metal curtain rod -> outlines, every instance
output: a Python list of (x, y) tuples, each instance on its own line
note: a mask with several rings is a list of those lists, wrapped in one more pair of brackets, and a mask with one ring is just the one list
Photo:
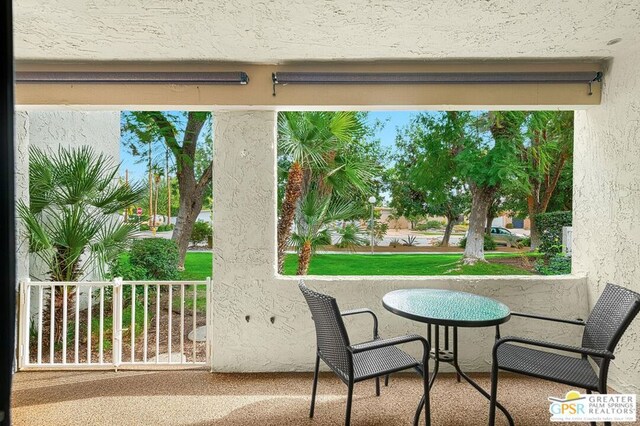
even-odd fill
[(336, 73), (326, 72), (278, 72), (272, 74), (273, 89), (275, 97), (275, 86), (279, 84), (285, 85), (290, 84), (527, 84), (532, 83), (541, 84), (580, 83), (589, 85), (589, 94), (592, 94), (591, 84), (602, 79), (602, 72), (596, 71), (578, 72), (488, 72), (466, 73), (460, 72), (448, 73), (356, 73), (340, 72)]
[(25, 83), (62, 84), (66, 83), (89, 84), (115, 83), (128, 84), (237, 84), (244, 85), (249, 82), (249, 76), (243, 71), (231, 72), (55, 72), (48, 71), (44, 72), (16, 72), (16, 83)]

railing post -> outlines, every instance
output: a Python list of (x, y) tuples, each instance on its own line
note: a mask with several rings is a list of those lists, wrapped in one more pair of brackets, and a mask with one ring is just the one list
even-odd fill
[(20, 311), (19, 320), (19, 334), (18, 355), (17, 359), (18, 363), (18, 369), (21, 369), (29, 363), (29, 332), (30, 324), (29, 320), (30, 314), (30, 305), (29, 301), (30, 289), (30, 280), (28, 279), (19, 282), (19, 297), (20, 295), (19, 306)]
[(122, 287), (123, 279), (120, 277), (116, 277), (113, 282), (113, 291), (112, 295), (113, 299), (113, 306), (112, 313), (113, 317), (112, 321), (113, 325), (113, 339), (112, 352), (113, 350), (112, 359), (116, 371), (121, 363), (122, 351)]
[(207, 335), (206, 344), (206, 361), (211, 372), (213, 372), (212, 363), (212, 343), (213, 327), (212, 306), (211, 308), (213, 292), (212, 291), (212, 281), (210, 277), (207, 277), (206, 282), (206, 332), (207, 330), (206, 337)]

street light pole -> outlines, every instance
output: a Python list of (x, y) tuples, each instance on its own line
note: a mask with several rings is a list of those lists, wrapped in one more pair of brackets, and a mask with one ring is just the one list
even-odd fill
[(371, 253), (373, 256), (374, 252), (374, 206), (376, 202), (376, 198), (372, 195), (368, 200), (371, 205), (370, 227), (370, 237)]

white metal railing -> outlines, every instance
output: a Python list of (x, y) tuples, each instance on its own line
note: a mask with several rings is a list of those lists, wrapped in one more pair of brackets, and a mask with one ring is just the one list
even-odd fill
[(174, 368), (210, 364), (211, 350), (211, 280), (201, 281), (127, 281), (117, 278), (112, 281), (90, 282), (32, 282), (28, 280), (20, 283), (18, 369), (45, 368)]

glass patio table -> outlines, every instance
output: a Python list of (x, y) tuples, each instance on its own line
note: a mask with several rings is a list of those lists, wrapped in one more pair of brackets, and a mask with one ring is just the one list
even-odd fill
[[(427, 323), (427, 338), (432, 348), (430, 356), (434, 361), (434, 369), (428, 386), (432, 387), (438, 374), (440, 362), (452, 364), (455, 369), (458, 382), (463, 378), (489, 400), (491, 395), (481, 387), (462, 371), (458, 362), (458, 327), (485, 327), (496, 326), (496, 339), (500, 337), (499, 325), (509, 321), (511, 314), (510, 309), (502, 303), (490, 298), (469, 293), (457, 291), (437, 289), (416, 288), (399, 290), (389, 292), (383, 298), (382, 303), (385, 308), (395, 314), (416, 321)], [(417, 409), (413, 424), (417, 425), (424, 402), (424, 395)], [(499, 402), (497, 406), (506, 416), (510, 425), (513, 425), (513, 419), (505, 408)], [(439, 338), (443, 327), (443, 341)]]

